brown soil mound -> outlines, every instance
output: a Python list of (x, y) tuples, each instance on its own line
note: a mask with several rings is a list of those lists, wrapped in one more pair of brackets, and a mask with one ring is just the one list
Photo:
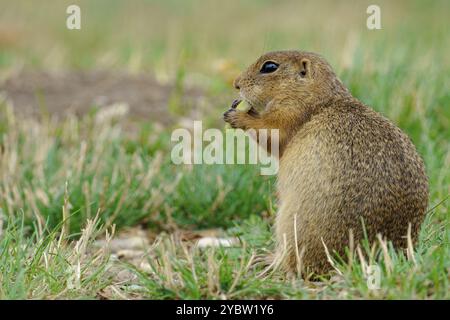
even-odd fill
[[(131, 118), (150, 120), (164, 124), (171, 123), (174, 116), (168, 112), (168, 104), (175, 91), (172, 85), (161, 84), (149, 75), (134, 75), (101, 71), (58, 73), (37, 72), (23, 71), (8, 78), (0, 83), (0, 93), (4, 93), (8, 99), (13, 102), (14, 110), (19, 114), (24, 114), (30, 116), (38, 116), (43, 111), (55, 116), (62, 116), (72, 113), (78, 115), (83, 115), (94, 107), (100, 108), (116, 103), (128, 103)], [(186, 89), (181, 95), (179, 102), (183, 107), (195, 107), (197, 103), (202, 97), (202, 93), (196, 89)]]

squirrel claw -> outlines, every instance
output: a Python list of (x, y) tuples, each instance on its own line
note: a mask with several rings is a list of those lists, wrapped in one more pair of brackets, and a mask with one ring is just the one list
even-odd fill
[(223, 118), (225, 122), (230, 123), (231, 126), (234, 127), (234, 119), (233, 114), (235, 114), (237, 110), (233, 108), (228, 109), (223, 115)]
[(237, 121), (238, 110), (231, 108), (232, 109), (228, 109), (223, 115), (223, 120), (231, 125), (231, 127), (235, 129), (239, 127)]

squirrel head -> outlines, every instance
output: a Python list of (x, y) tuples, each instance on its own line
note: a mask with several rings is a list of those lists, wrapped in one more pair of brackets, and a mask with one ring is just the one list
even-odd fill
[(351, 95), (342, 83), (336, 76), (328, 62), (318, 54), (308, 52), (296, 51), (277, 51), (267, 53), (262, 56), (237, 78), (234, 82), (234, 87), (239, 90), (242, 98), (254, 109), (259, 112), (265, 110), (269, 103), (276, 103), (293, 105), (297, 105), (301, 107), (312, 106), (336, 97)]

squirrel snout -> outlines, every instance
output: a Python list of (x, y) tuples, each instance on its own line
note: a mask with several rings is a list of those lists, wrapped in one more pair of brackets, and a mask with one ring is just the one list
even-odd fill
[(239, 77), (235, 79), (233, 83), (234, 87), (239, 90), (240, 88), (240, 83), (239, 85), (240, 77)]

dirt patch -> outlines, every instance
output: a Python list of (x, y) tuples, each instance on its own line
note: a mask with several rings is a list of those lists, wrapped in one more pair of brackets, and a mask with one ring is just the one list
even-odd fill
[(14, 110), (19, 114), (24, 114), (28, 116), (39, 116), (43, 111), (53, 115), (64, 116), (70, 113), (82, 116), (94, 107), (101, 108), (116, 103), (126, 103), (129, 107), (130, 118), (150, 120), (164, 124), (172, 123), (176, 116), (168, 110), (169, 101), (177, 94), (179, 107), (189, 109), (188, 113), (195, 109), (203, 98), (202, 90), (190, 88), (175, 92), (174, 86), (160, 83), (150, 75), (134, 75), (101, 71), (54, 73), (30, 71), (23, 71), (8, 78), (0, 83), (0, 92), (13, 102)]
[(186, 249), (198, 245), (201, 239), (210, 238), (214, 238), (225, 235), (223, 230), (219, 229), (197, 230), (198, 231), (178, 229), (170, 234), (157, 234), (140, 227), (132, 227), (123, 229), (111, 239), (97, 239), (91, 249), (94, 253), (101, 248), (107, 247), (111, 254), (109, 268), (107, 275), (111, 277), (111, 285), (98, 292), (99, 299), (139, 299), (144, 298), (142, 294), (145, 290), (138, 280), (137, 274), (131, 270), (134, 268), (151, 277), (155, 271), (150, 264), (151, 261), (156, 264), (158, 259), (162, 259), (160, 252), (158, 256), (157, 248), (161, 249), (161, 244), (164, 239), (171, 239), (173, 245), (177, 247), (183, 245)]

